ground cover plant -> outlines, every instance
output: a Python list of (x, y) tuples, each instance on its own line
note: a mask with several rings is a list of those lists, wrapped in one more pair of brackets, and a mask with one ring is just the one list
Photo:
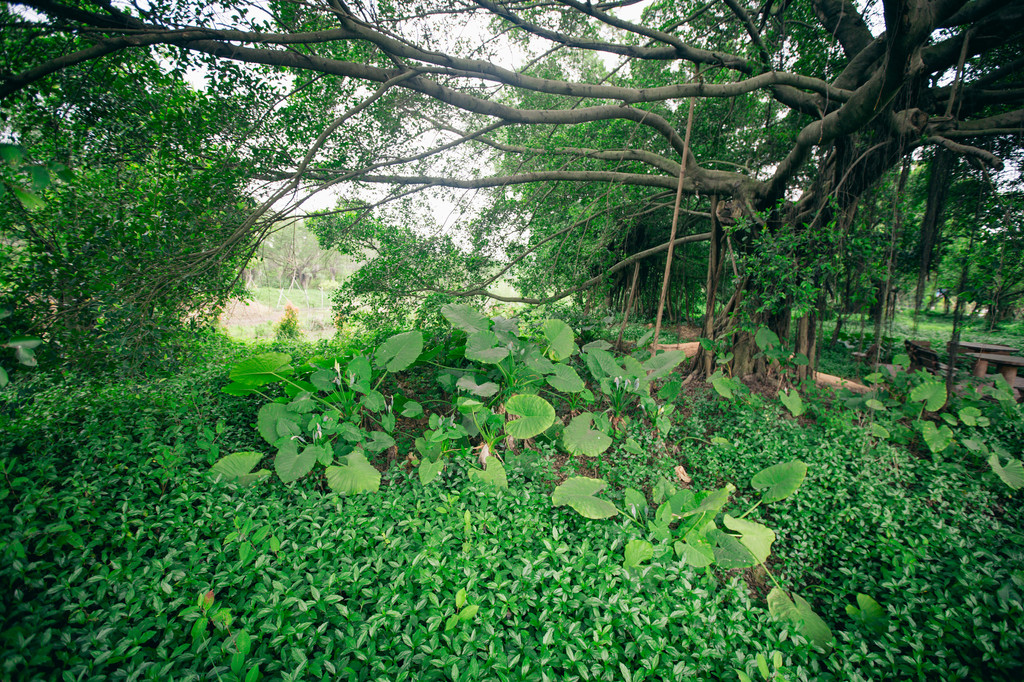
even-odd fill
[[(875, 400), (791, 388), (786, 403), (733, 382), (683, 386), (681, 376), (648, 361), (575, 346), (553, 320), (522, 327), (504, 346), (481, 344), (500, 322), (463, 308), (446, 310), (459, 326), (433, 334), (403, 332), (371, 347), (287, 342), (253, 349), (213, 338), (195, 349), (193, 366), (151, 382), (43, 374), (13, 383), (3, 395), (3, 621), (4, 675), (13, 679), (641, 679), (1014, 679), (1020, 674), (1024, 554), (1018, 486), (1021, 408), (1008, 400), (935, 405), (925, 377), (909, 377)], [(345, 409), (328, 461), (316, 452), (307, 473), (296, 477), (290, 437), (328, 431), (326, 417)], [(532, 415), (513, 400), (530, 395), (550, 406), (554, 417), (507, 443), (509, 425)], [(375, 485), (339, 485), (331, 468), (363, 468)], [(918, 423), (933, 418), (953, 434), (941, 449)], [(288, 412), (316, 391), (325, 409)], [(290, 377), (275, 403), (267, 373)], [(541, 369), (516, 373), (514, 352)], [(247, 468), (223, 469), (249, 452)], [(1002, 473), (985, 460), (995, 453)]]

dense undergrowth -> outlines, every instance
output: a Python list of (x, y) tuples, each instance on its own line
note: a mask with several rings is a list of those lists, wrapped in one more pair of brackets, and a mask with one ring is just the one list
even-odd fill
[[(211, 479), (208, 466), (222, 454), (266, 448), (253, 427), (261, 398), (221, 393), (229, 364), (250, 355), (251, 350), (219, 341), (205, 344), (196, 363), (171, 376), (129, 383), (77, 375), (22, 377), (0, 396), (2, 515), (0, 519), (3, 677), (14, 679), (369, 679), (732, 680), (741, 672), (759, 680), (762, 664), (776, 680), (1019, 679), (1024, 672), (1024, 547), (1020, 500), (975, 453), (956, 446), (934, 455), (917, 440), (901, 446), (872, 436), (864, 412), (829, 396), (804, 392), (807, 413), (795, 419), (773, 398), (751, 394), (727, 401), (699, 386), (678, 394), (671, 428), (663, 436), (639, 415), (627, 428), (644, 453), (613, 447), (596, 473), (591, 459), (562, 457), (549, 445), (506, 458), (507, 491), (467, 479), (470, 457), (457, 458), (426, 487), (401, 457), (373, 461), (384, 472), (381, 492), (344, 497), (330, 492), (316, 476), (286, 486), (274, 478), (245, 489)], [(646, 492), (682, 464), (698, 489), (736, 483), (738, 499), (757, 500), (747, 481), (762, 468), (796, 458), (808, 464), (807, 480), (791, 498), (751, 514), (778, 534), (766, 572), (695, 568), (664, 552), (628, 570), (622, 560), (625, 544), (643, 533), (620, 517), (596, 522), (551, 504), (551, 488), (567, 475), (600, 473), (611, 485), (609, 498), (619, 504), (626, 485)], [(794, 627), (771, 616), (763, 601), (774, 580), (806, 596), (837, 638), (830, 653), (814, 649)], [(991, 427), (993, 439), (1019, 457), (1024, 417), (1019, 408)], [(860, 593), (878, 601), (882, 614), (847, 613)], [(326, 353), (328, 346), (273, 345), (300, 358)], [(421, 391), (432, 391), (430, 372), (418, 369), (405, 383)]]

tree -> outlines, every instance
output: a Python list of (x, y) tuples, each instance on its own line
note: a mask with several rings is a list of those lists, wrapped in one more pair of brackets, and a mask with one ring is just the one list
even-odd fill
[[(141, 9), (98, 2), (86, 6), (55, 0), (25, 0), (33, 12), (9, 21), (4, 30), (27, 44), (38, 35), (59, 36), (68, 45), (63, 55), (35, 57), (28, 48), (0, 82), (0, 97), (9, 97), (67, 67), (128, 50), (160, 50), (177, 65), (202, 65), (238, 92), (274, 92), (283, 102), (265, 114), (278, 122), (264, 140), (272, 152), (253, 161), (252, 176), (284, 182), (275, 200), (303, 185), (315, 189), (358, 181), (388, 188), (370, 207), (431, 187), (509, 189), (549, 182), (595, 196), (600, 188), (633, 187), (635, 213), (679, 190), (684, 196), (701, 197), (701, 212), (711, 213), (710, 264), (753, 252), (777, 236), (788, 246), (782, 254), (810, 282), (796, 298), (759, 300), (770, 283), (757, 272), (739, 273), (727, 305), (735, 312), (744, 301), (752, 322), (787, 332), (794, 307), (798, 313), (796, 350), (814, 357), (816, 318), (828, 273), (819, 248), (856, 215), (858, 200), (884, 173), (921, 148), (939, 146), (977, 166), (999, 170), (1004, 163), (993, 150), (1017, 154), (1021, 143), (1024, 5), (1006, 0), (884, 0), (881, 6), (844, 0), (766, 2), (755, 8), (737, 0), (719, 3), (550, 0), (425, 0), (413, 3), (327, 1), (316, 4), (272, 1), (263, 12), (231, 4), (153, 2)], [(630, 257), (606, 264), (596, 277), (574, 272), (573, 281), (530, 300), (554, 300), (598, 284), (630, 265)], [(698, 133), (688, 148), (683, 133), (688, 101), (694, 101)], [(737, 352), (740, 373), (753, 366), (752, 352)], [(707, 279), (711, 302), (721, 267)], [(247, 222), (253, 226), (269, 211), (270, 201)], [(462, 287), (456, 294), (480, 294), (480, 285)], [(714, 130), (720, 120), (737, 122), (735, 129)], [(486, 234), (512, 244), (491, 224)], [(736, 343), (752, 349), (749, 335), (740, 335)], [(623, 12), (644, 5), (638, 20)], [(607, 57), (607, 76), (595, 79)], [(708, 328), (719, 335), (733, 328)]]
[[(14, 312), (5, 324), (19, 333), (43, 336), (46, 349), (75, 364), (95, 362), (135, 366), (150, 359), (166, 360), (169, 349), (164, 342), (195, 322), (204, 322), (231, 293), (240, 267), (256, 243), (250, 234), (225, 247), (254, 206), (241, 190), (248, 179), (234, 167), (206, 162), (202, 155), (214, 145), (221, 121), (229, 120), (224, 105), (187, 87), (181, 80), (167, 73), (145, 53), (121, 53), (98, 63), (62, 71), (59, 86), (36, 89), (28, 100), (4, 102), (5, 130), (20, 144), (5, 146), (17, 163), (4, 169), (4, 185), (11, 189), (0, 206), (0, 307)], [(132, 76), (145, 74), (148, 87), (140, 89)], [(16, 166), (23, 164), (33, 182), (25, 183)], [(197, 259), (202, 252), (221, 254), (216, 259)]]

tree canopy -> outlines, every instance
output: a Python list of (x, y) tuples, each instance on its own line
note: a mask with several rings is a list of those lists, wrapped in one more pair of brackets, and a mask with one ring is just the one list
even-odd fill
[[(125, 53), (148, 51), (168, 73), (199, 73), (211, 95), (246, 110), (247, 138), (227, 156), (211, 148), (210, 161), (244, 167), (249, 179), (277, 184), (239, 229), (253, 232), (291, 197), (329, 189), (345, 196), (338, 213), (375, 211), (430, 190), (489, 190), (485, 203), (465, 225), (475, 255), (460, 281), (449, 269), (419, 288), (463, 295), (484, 293), (508, 262), (545, 262), (548, 274), (521, 281), (525, 300), (548, 301), (625, 276), (636, 259), (668, 250), (668, 223), (674, 207), (683, 216), (681, 240), (711, 240), (712, 261), (732, 260), (735, 289), (757, 297), (771, 287), (766, 275), (743, 275), (735, 261), (786, 232), (790, 261), (820, 292), (831, 277), (828, 246), (855, 218), (860, 200), (889, 170), (938, 148), (981, 172), (1019, 171), (1024, 105), (1024, 5), (1007, 0), (745, 1), (424, 0), (417, 2), (325, 2), (214, 3), (161, 0), (144, 4), (26, 0), (6, 11), (0, 99), (27, 105), (61, 73)], [(762, 315), (809, 314), (816, 294), (809, 289), (803, 304), (786, 293), (780, 305), (757, 304)], [(412, 236), (429, 221), (420, 214), (404, 221)], [(731, 236), (716, 232), (714, 223), (740, 226)]]

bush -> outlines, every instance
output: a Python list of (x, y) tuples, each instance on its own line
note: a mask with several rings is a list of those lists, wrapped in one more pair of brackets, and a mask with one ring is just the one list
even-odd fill
[(302, 334), (298, 316), (298, 310), (290, 304), (286, 304), (284, 315), (278, 324), (275, 329), (275, 338), (280, 341), (285, 340), (295, 340), (301, 338)]

